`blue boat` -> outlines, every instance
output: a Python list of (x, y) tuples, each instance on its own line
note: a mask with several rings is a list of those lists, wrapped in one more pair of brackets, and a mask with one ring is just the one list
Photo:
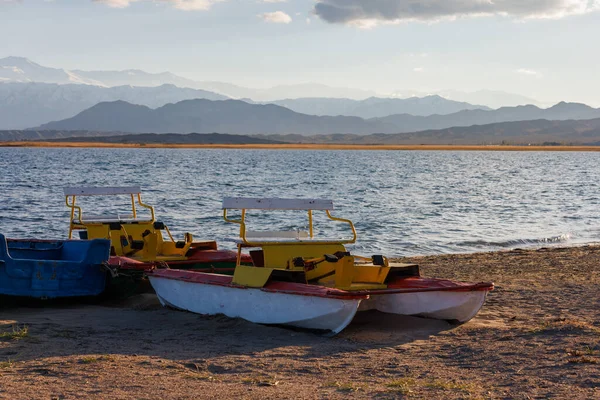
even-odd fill
[(50, 241), (28, 240), (7, 240), (4, 235), (0, 234), (0, 295), (22, 296), (46, 299), (63, 297), (82, 296), (93, 296), (101, 294), (105, 290), (108, 274), (107, 265), (110, 255), (110, 241), (105, 239), (85, 240), (64, 240)]

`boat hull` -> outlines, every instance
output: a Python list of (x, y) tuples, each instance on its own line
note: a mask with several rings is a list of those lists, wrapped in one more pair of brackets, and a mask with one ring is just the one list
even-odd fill
[(269, 282), (262, 288), (249, 288), (233, 284), (231, 276), (173, 269), (167, 270), (155, 270), (148, 273), (149, 280), (161, 303), (166, 306), (201, 314), (214, 315), (219, 314), (263, 324), (289, 325), (304, 328), (326, 330), (336, 335), (350, 323), (357, 311), (364, 311), (374, 309), (388, 313), (428, 317), (464, 323), (474, 317), (482, 306), (488, 291), (492, 290), (493, 283), (468, 283), (445, 280), (416, 277), (398, 279), (382, 290), (348, 291), (316, 285), (286, 282)]
[(234, 318), (241, 318), (255, 323), (293, 326), (303, 328), (329, 331), (333, 334), (337, 334), (349, 324), (357, 311), (361, 298), (342, 299), (300, 295), (296, 294), (265, 291), (261, 289), (232, 287), (171, 279), (154, 276), (150, 274), (149, 279), (160, 301), (163, 305), (200, 314), (211, 315), (221, 314)]
[(493, 289), (493, 283), (487, 282), (472, 283), (455, 281), (444, 279), (414, 276), (403, 278), (397, 278), (388, 283), (388, 289), (377, 292), (373, 292), (372, 296), (361, 304), (360, 311), (373, 309), (387, 313), (425, 317), (463, 323), (468, 321), (474, 317), (482, 307), (488, 292)]
[(481, 290), (479, 291), (459, 291), (455, 292), (449, 291), (437, 291), (406, 293), (390, 294), (378, 296), (373, 296), (369, 299), (362, 302), (358, 311), (375, 310), (387, 313), (413, 316), (417, 316), (463, 323), (467, 322), (477, 314), (483, 305), (488, 292)]

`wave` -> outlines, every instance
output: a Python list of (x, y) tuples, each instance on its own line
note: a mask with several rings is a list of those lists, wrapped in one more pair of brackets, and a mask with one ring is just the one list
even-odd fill
[(534, 239), (513, 239), (502, 241), (487, 241), (483, 240), (465, 241), (454, 244), (463, 247), (490, 247), (513, 248), (519, 246), (533, 246), (547, 244), (557, 244), (566, 242), (574, 237), (569, 233), (561, 235)]

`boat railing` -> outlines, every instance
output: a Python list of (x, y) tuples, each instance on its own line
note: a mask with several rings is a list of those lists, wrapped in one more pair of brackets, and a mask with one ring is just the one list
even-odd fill
[[(142, 202), (141, 197), (141, 186), (128, 186), (126, 187), (66, 187), (63, 189), (65, 197), (65, 204), (71, 209), (70, 216), (69, 239), (71, 239), (75, 229), (82, 229), (79, 225), (98, 223), (102, 223), (121, 222), (121, 223), (141, 221), (138, 217), (138, 207), (144, 208), (150, 211), (151, 215), (150, 219), (144, 219), (143, 221), (151, 223), (155, 222), (155, 215), (153, 207)], [(131, 200), (131, 210), (126, 213), (114, 215), (93, 215), (84, 216), (82, 209), (76, 202), (78, 196), (112, 196), (114, 195), (129, 195)]]
[[(70, 187), (64, 188), (65, 202), (70, 209), (69, 240), (73, 237), (74, 230), (79, 230), (81, 238), (105, 238), (111, 240), (115, 248), (121, 248), (124, 253), (135, 252), (143, 249), (147, 237), (151, 248), (169, 254), (184, 255), (192, 244), (193, 236), (187, 232), (184, 241), (176, 241), (169, 229), (164, 223), (156, 221), (153, 207), (142, 202), (140, 186), (128, 186), (126, 187)], [(82, 207), (77, 204), (77, 196), (114, 196), (123, 195), (130, 197), (130, 206), (128, 210), (119, 206), (117, 210), (110, 211), (106, 214), (100, 215), (93, 215), (82, 212)], [(149, 210), (150, 217), (147, 212), (137, 212), (141, 209)], [(134, 243), (136, 247), (130, 247)]]

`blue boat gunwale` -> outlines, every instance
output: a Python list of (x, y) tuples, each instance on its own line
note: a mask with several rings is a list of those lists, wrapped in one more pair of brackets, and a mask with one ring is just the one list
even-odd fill
[[(94, 254), (94, 248), (110, 242), (106, 239), (80, 240), (51, 240), (29, 239), (9, 239), (0, 233), (0, 260), (4, 258), (16, 261), (27, 260), (32, 260), (31, 258), (23, 258), (15, 257), (10, 253), (15, 252), (21, 252), (40, 253), (54, 251), (60, 251), (60, 257), (39, 259), (41, 260), (65, 262), (96, 262), (97, 259), (101, 263), (108, 260), (108, 257), (104, 257), (104, 254)], [(14, 246), (27, 243), (30, 246)], [(40, 247), (36, 245), (46, 245), (49, 247)], [(80, 257), (73, 257), (78, 254)], [(39, 260), (35, 257), (33, 260)]]

